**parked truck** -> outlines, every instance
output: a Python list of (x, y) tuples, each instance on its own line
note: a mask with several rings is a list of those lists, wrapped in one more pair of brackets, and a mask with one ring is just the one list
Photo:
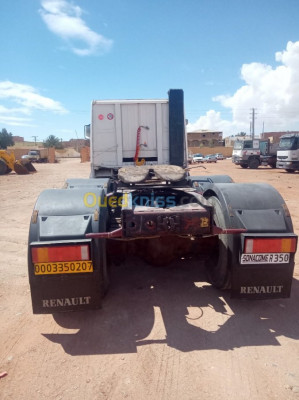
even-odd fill
[(277, 153), (277, 165), (276, 163), (277, 168), (281, 168), (286, 170), (287, 172), (292, 173), (299, 170), (299, 134), (290, 132), (290, 133), (284, 135), (280, 138), (279, 147)]
[(42, 192), (36, 202), (32, 215), (29, 232), (28, 257), (28, 267), (33, 313), (52, 313), (101, 308), (101, 300), (109, 285), (109, 265), (123, 260), (129, 255), (134, 254), (153, 264), (165, 265), (175, 257), (192, 257), (200, 261), (205, 260), (207, 279), (216, 289), (229, 289), (232, 297), (253, 299), (290, 297), (297, 238), (293, 231), (291, 216), (283, 199), (276, 189), (267, 184), (235, 183), (226, 175), (190, 176), (188, 172), (183, 90), (169, 90), (167, 100), (116, 100), (92, 102), (91, 124), (85, 127), (91, 142), (91, 177), (86, 179), (68, 179), (63, 189), (49, 189)]
[(232, 161), (237, 165), (239, 165), (243, 168), (248, 168), (255, 169), (262, 165), (267, 165), (273, 168), (277, 167), (276, 166), (276, 155), (278, 144), (274, 143), (271, 143), (270, 139), (263, 140), (259, 139), (254, 139), (250, 140), (235, 140), (234, 147), (232, 157)]
[(29, 150), (28, 154), (21, 157), (24, 159), (27, 159), (31, 161), (31, 162), (44, 163), (48, 162), (48, 154), (49, 150), (46, 148), (43, 148), (39, 149), (35, 149)]

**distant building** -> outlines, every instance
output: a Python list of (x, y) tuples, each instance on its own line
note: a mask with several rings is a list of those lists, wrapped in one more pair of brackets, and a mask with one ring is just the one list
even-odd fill
[(62, 143), (64, 148), (69, 148), (69, 147), (73, 148), (78, 151), (80, 151), (82, 147), (89, 146), (90, 146), (90, 142), (89, 139), (71, 139), (68, 141), (63, 141)]
[(209, 146), (213, 147), (214, 146), (221, 146), (223, 145), (222, 136), (222, 132), (218, 131), (201, 130), (197, 130), (199, 131), (188, 132), (187, 137), (188, 143), (188, 147), (200, 147)]
[(13, 140), (15, 143), (24, 142), (24, 137), (16, 136), (12, 136)]

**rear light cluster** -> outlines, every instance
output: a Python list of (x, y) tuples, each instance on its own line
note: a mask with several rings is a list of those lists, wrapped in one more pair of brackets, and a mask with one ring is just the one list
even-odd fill
[(244, 253), (249, 253), (247, 254), (254, 253), (295, 253), (297, 245), (297, 237), (292, 237), (290, 238), (246, 238), (245, 240)]
[(33, 263), (53, 262), (66, 261), (78, 261), (82, 260), (83, 261), (90, 260), (90, 250), (88, 245), (71, 245), (67, 246), (57, 246), (45, 247), (47, 246), (32, 247), (31, 250), (32, 259)]

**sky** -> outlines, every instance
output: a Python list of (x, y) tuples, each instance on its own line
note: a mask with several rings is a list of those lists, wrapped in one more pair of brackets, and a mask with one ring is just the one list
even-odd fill
[(299, 130), (299, 0), (137, 0), (2, 0), (0, 4), (0, 41), (1, 51), (0, 74), (0, 128), (29, 140), (33, 140), (34, 135), (40, 142), (52, 134), (63, 140), (84, 137), (84, 125), (90, 123), (91, 100), (120, 99), (165, 99), (169, 89), (184, 89), (185, 113), (188, 120), (188, 131), (203, 129), (222, 131), (224, 137), (242, 132), (250, 133), (253, 108), (255, 112), (254, 126), (256, 135), (262, 132)]

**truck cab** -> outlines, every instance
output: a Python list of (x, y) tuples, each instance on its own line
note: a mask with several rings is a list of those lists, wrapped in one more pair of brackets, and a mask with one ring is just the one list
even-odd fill
[(38, 150), (30, 150), (28, 153), (28, 157), (31, 162), (38, 162), (40, 158), (40, 154)]
[[(112, 176), (114, 171), (121, 167), (137, 165), (172, 165), (187, 166), (187, 141), (185, 133), (185, 118), (182, 106), (183, 98), (180, 91), (173, 91), (169, 99), (155, 100), (96, 100), (92, 102), (92, 118), (90, 128), (92, 177)], [(171, 131), (173, 136), (171, 141), (168, 132)]]
[(277, 153), (277, 165), (276, 163), (277, 168), (284, 169), (288, 172), (291, 173), (299, 170), (299, 133), (290, 133), (283, 135), (280, 139), (279, 147)]

